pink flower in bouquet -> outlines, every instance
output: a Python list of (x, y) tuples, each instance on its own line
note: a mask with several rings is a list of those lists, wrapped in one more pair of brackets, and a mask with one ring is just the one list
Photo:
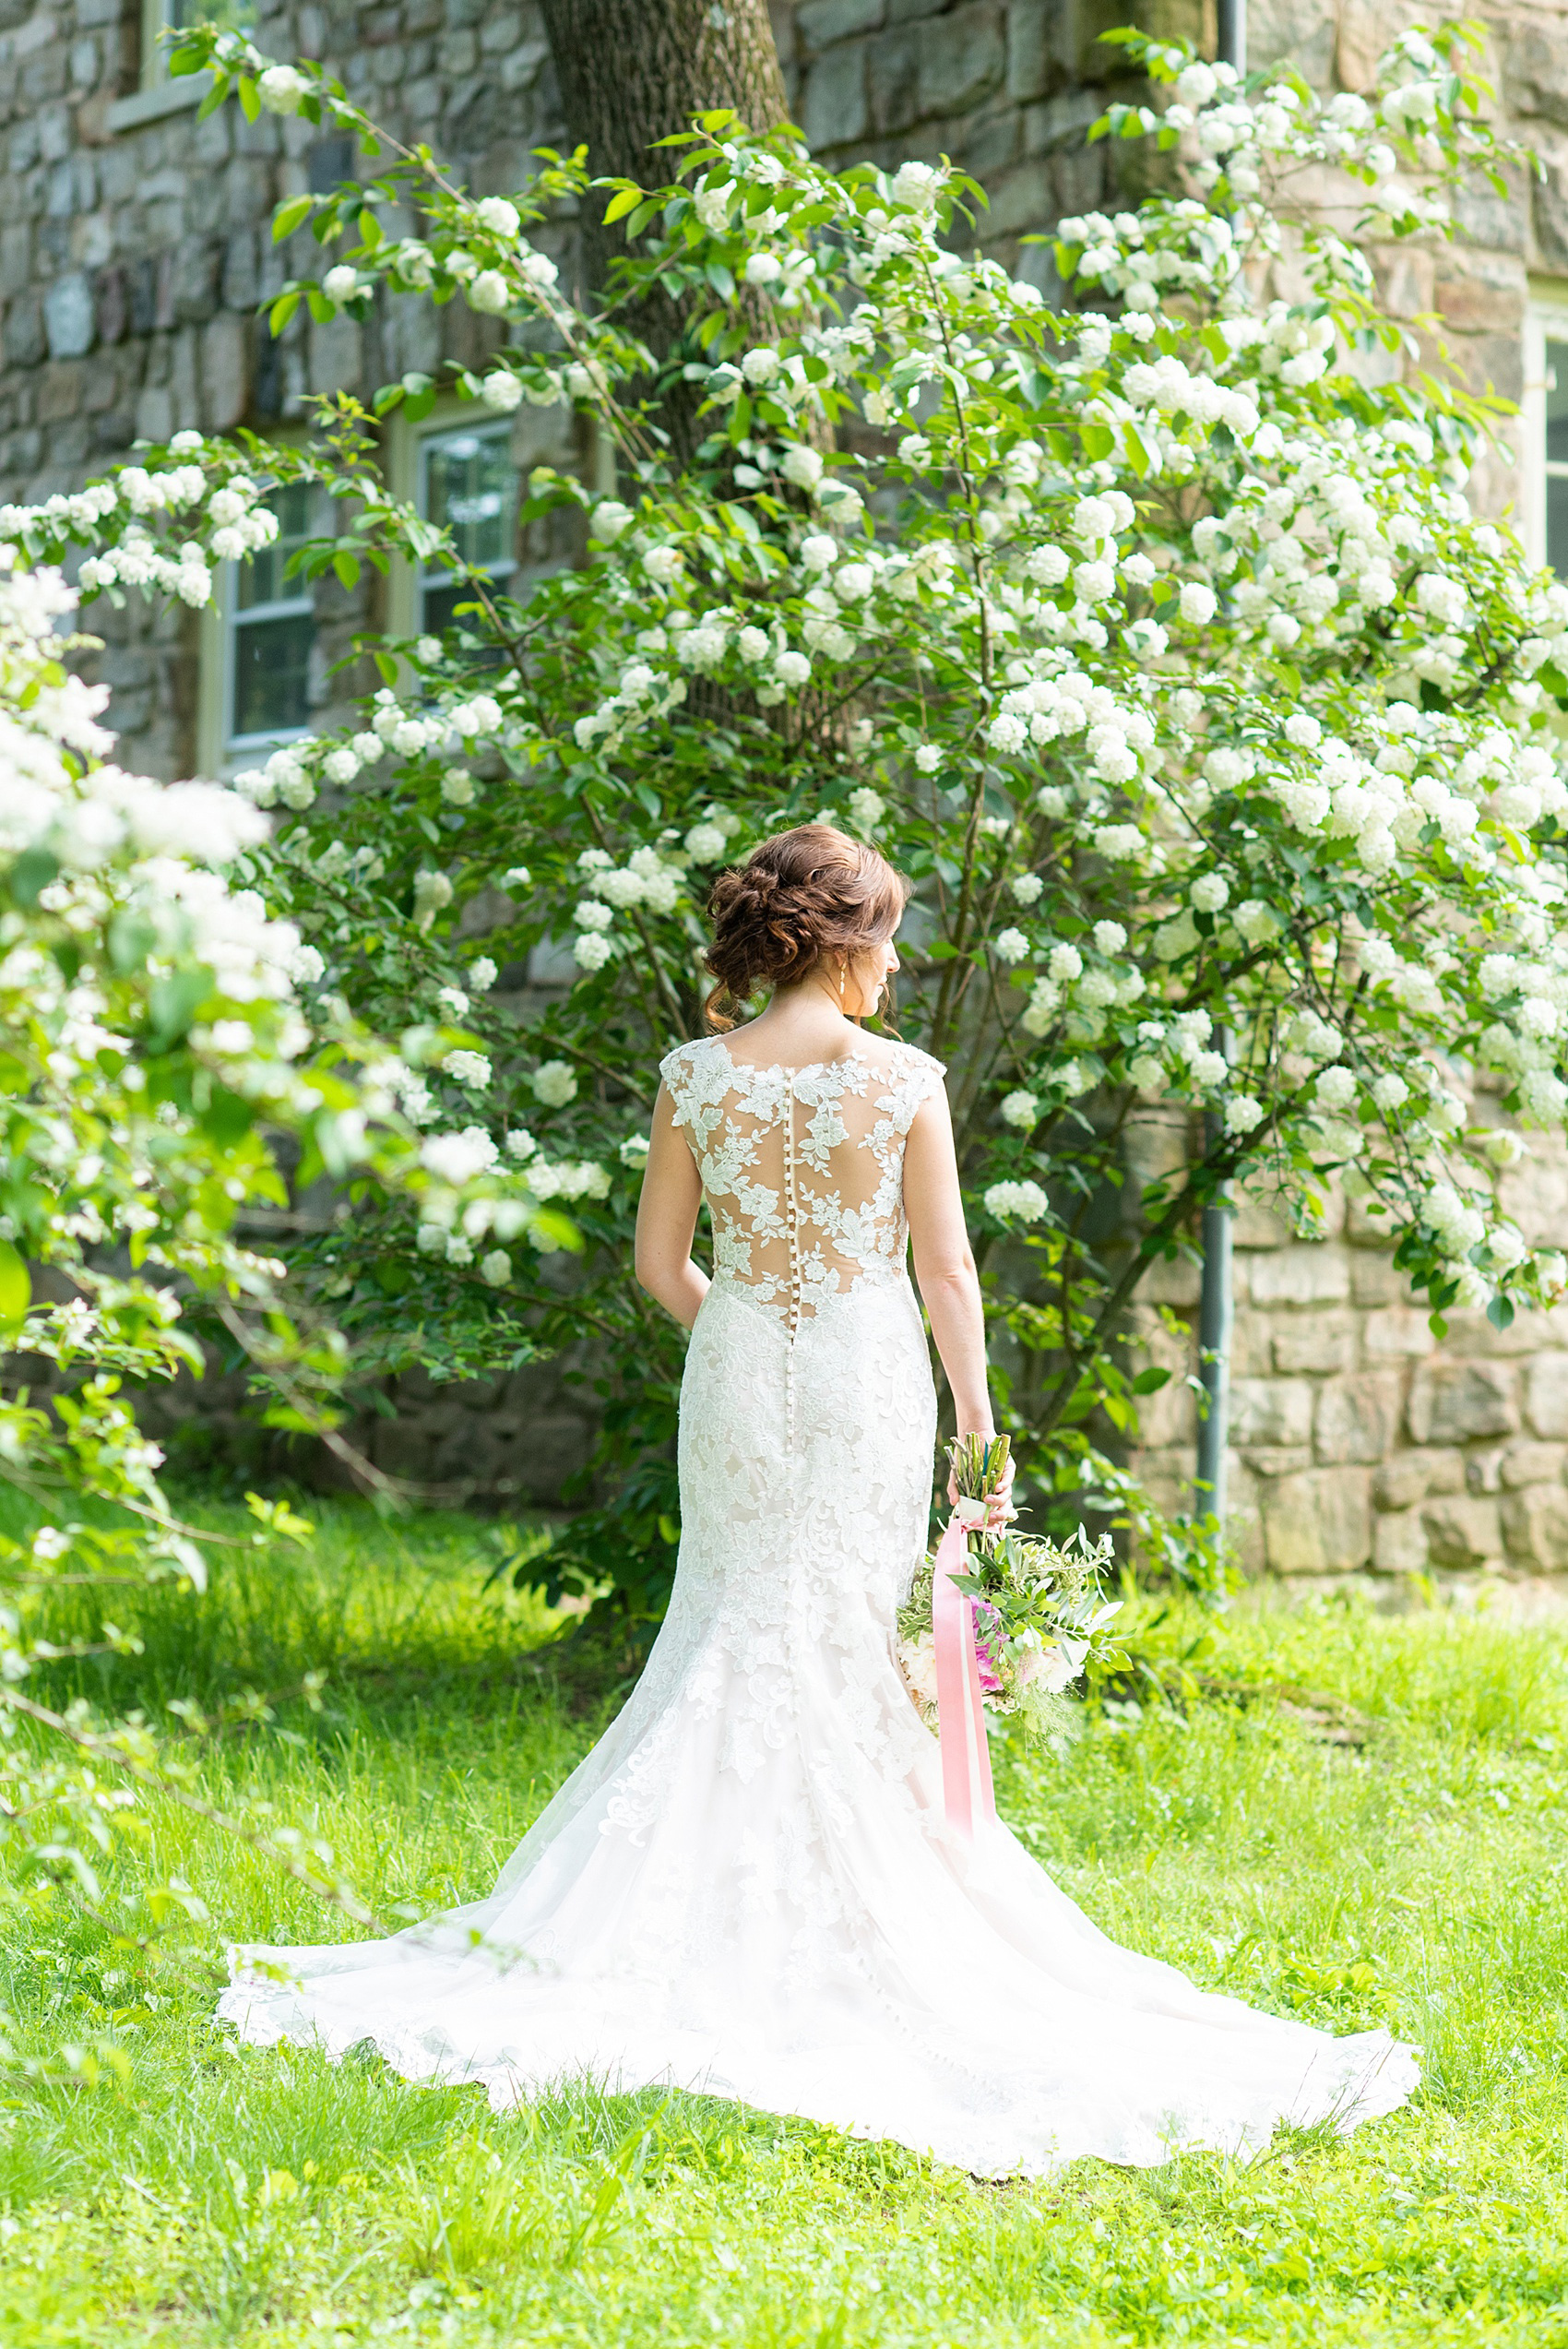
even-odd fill
[(985, 1601), (971, 1598), (970, 1604), (980, 1680), (984, 1694), (1004, 1694), (1004, 1685), (999, 1674), (999, 1660), (996, 1644), (1000, 1640), (1002, 1626), (995, 1612)]

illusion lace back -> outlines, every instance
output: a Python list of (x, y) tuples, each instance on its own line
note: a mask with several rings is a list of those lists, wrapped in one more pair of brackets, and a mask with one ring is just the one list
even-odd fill
[(1147, 2166), (1190, 2146), (1241, 2152), (1265, 2142), (1278, 2121), (1353, 2123), (1403, 2104), (1418, 2078), (1413, 2054), (1380, 2032), (1338, 2040), (1197, 1989), (1170, 1967), (1116, 1947), (1091, 1925), (999, 1821), (981, 1827), (971, 1849), (945, 1828), (938, 1744), (914, 1712), (893, 1656), (894, 1613), (927, 1544), (936, 1408), (924, 1331), (907, 1273), (902, 1161), (911, 1122), (944, 1072), (909, 1047), (870, 1039), (846, 1060), (794, 1071), (742, 1065), (715, 1038), (673, 1051), (660, 1071), (700, 1172), (714, 1231), (714, 1276), (693, 1330), (682, 1389), (679, 1450), (683, 1535), (671, 1610), (626, 1707), (524, 1838), (489, 1898), (379, 1942), (241, 1951), (219, 2011), (252, 2041), (315, 2041), (334, 2054), (370, 2040), (410, 2080), (482, 2082), (498, 2108), (583, 2074), (622, 2090), (663, 2082), (898, 2140), (982, 2175), (1039, 2174), (1084, 2153)]

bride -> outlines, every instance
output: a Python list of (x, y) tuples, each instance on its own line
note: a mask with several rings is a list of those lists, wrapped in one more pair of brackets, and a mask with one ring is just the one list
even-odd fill
[[(489, 1898), (378, 1942), (240, 1952), (220, 2010), (250, 2041), (375, 2045), (410, 2080), (482, 2082), (498, 2109), (573, 2075), (624, 2091), (664, 2082), (902, 2142), (980, 2175), (1040, 2174), (1081, 2155), (1153, 2166), (1182, 2148), (1256, 2148), (1281, 2119), (1348, 2127), (1404, 2104), (1419, 2077), (1412, 2052), (1381, 2032), (1337, 2039), (1197, 1989), (1170, 1966), (1119, 1948), (1096, 1929), (998, 1820), (961, 1842), (944, 1826), (938, 1743), (918, 1717), (893, 1656), (893, 1614), (926, 1546), (936, 1413), (925, 1333), (906, 1268), (908, 1247), (961, 1431), (992, 1429), (980, 1291), (966, 1233), (941, 1064), (909, 1045), (862, 1031), (893, 974), (907, 887), (873, 849), (812, 823), (767, 841), (714, 888), (713, 1035), (679, 1046), (663, 1060), (637, 1232), (636, 1277), (691, 1332), (679, 1420), (682, 1539), (671, 1605), (635, 1693), (519, 1845)], [(712, 1280), (690, 1254), (703, 1198), (713, 1224)], [(736, 1029), (715, 1010), (766, 989), (767, 1009)]]

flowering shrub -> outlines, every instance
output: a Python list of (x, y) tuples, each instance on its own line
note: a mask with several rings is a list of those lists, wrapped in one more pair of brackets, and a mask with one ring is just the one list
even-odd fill
[[(1484, 1070), (1524, 1125), (1562, 1126), (1567, 991), (1560, 704), (1568, 701), (1568, 594), (1465, 502), (1488, 404), (1363, 363), (1399, 343), (1354, 244), (1290, 209), (1295, 174), (1337, 169), (1381, 236), (1439, 234), (1448, 190), (1499, 161), (1464, 27), (1401, 38), (1368, 96), (1327, 102), (1284, 67), (1245, 84), (1182, 46), (1123, 34), (1155, 100), (1096, 127), (1169, 149), (1175, 185), (1133, 210), (1059, 223), (1063, 309), (961, 244), (973, 185), (945, 167), (824, 169), (787, 132), (756, 139), (730, 115), (704, 116), (683, 141), (674, 185), (612, 195), (634, 244), (626, 287), (659, 277), (691, 321), (674, 364), (705, 393), (710, 435), (684, 472), (666, 462), (647, 354), (567, 300), (531, 231), (583, 174), (552, 159), (529, 189), (475, 201), (376, 129), (322, 68), (273, 65), (238, 33), (184, 36), (173, 70), (212, 69), (213, 95), (337, 125), (381, 158), (376, 179), (283, 206), (275, 227), (341, 250), (321, 279), (291, 282), (271, 314), (455, 297), (499, 323), (503, 348), (455, 387), (495, 409), (574, 401), (615, 447), (616, 495), (540, 468), (526, 511), (576, 517), (581, 557), (515, 602), (480, 577), (445, 635), (377, 648), (386, 682), (348, 726), (282, 748), (238, 783), (277, 829), (250, 867), (269, 905), (306, 936), (308, 1004), (404, 1041), (385, 1076), (442, 1181), (422, 1207), (362, 1185), (352, 1221), (299, 1257), (372, 1369), (419, 1357), (447, 1375), (592, 1337), (628, 1504), (600, 1557), (655, 1589), (669, 1556), (675, 1339), (630, 1285), (626, 1247), (659, 1054), (700, 1026), (702, 900), (716, 866), (771, 829), (815, 816), (876, 840), (916, 880), (899, 1011), (905, 1030), (948, 1063), (961, 1156), (994, 1315), (1015, 1341), (1010, 1416), (1024, 1461), (1047, 1484), (1093, 1481), (1093, 1415), (1130, 1428), (1139, 1389), (1118, 1349), (1140, 1277), (1232, 1178), (1267, 1183), (1312, 1229), (1334, 1174), (1366, 1197), (1434, 1311), (1485, 1306), (1497, 1320), (1562, 1290), (1562, 1258), (1532, 1250), (1496, 1207), (1497, 1139), (1469, 1126), (1467, 1073)], [(0, 530), (50, 553), (76, 540), (110, 593), (135, 578), (184, 595), (256, 517), (260, 448), (184, 435), (76, 500), (0, 519)], [(344, 504), (306, 567), (456, 553), (384, 493), (362, 423), (342, 402), (327, 443), (264, 453), (273, 480), (318, 479)], [(1208, 1115), (1209, 1139), (1105, 1242), (1130, 1124), (1158, 1103)], [(501, 971), (548, 947), (576, 977), (524, 1019), (494, 996)], [(1289, 238), (1303, 298), (1258, 305), (1250, 288)], [(511, 1185), (458, 1204), (457, 1177), (501, 1168)], [(434, 387), (410, 376), (374, 402), (427, 409)], [(491, 929), (459, 921), (483, 891)]]

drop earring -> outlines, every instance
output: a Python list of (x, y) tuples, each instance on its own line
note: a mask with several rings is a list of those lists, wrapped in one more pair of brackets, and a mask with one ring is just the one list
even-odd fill
[(847, 966), (842, 960), (839, 967), (838, 981), (838, 992), (841, 1008), (844, 1003), (845, 994)]

